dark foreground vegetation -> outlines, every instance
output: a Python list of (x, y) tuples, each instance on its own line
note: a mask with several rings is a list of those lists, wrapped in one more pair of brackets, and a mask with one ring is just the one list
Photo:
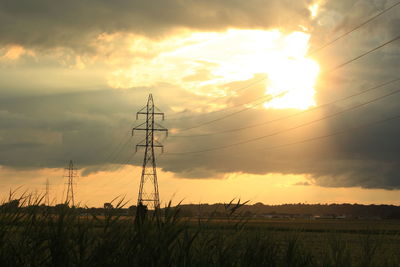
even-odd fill
[(388, 221), (389, 230), (385, 230), (386, 225), (381, 222), (380, 227), (374, 228), (374, 222), (370, 222), (371, 226), (353, 230), (351, 221), (342, 220), (335, 222), (342, 227), (335, 227), (335, 223), (327, 221), (328, 227), (323, 227), (325, 222), (296, 224), (296, 227), (287, 227), (290, 221), (285, 223), (277, 221), (272, 225), (266, 221), (245, 219), (240, 212), (241, 202), (224, 205), (224, 219), (215, 218), (212, 214), (206, 219), (197, 219), (180, 217), (180, 207), (167, 207), (157, 212), (148, 211), (143, 207), (138, 207), (133, 215), (122, 215), (117, 211), (123, 207), (123, 201), (104, 209), (104, 214), (100, 215), (82, 213), (82, 209), (70, 208), (66, 204), (50, 208), (42, 204), (42, 200), (23, 197), (0, 206), (0, 266), (164, 266), (258, 266), (364, 266), (400, 266), (400, 233), (396, 227), (399, 221)]

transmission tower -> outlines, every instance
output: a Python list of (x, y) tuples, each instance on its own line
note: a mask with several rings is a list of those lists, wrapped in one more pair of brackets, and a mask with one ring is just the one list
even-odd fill
[(137, 120), (141, 114), (146, 116), (146, 121), (132, 129), (132, 137), (135, 131), (145, 131), (145, 139), (140, 142), (136, 145), (136, 152), (139, 147), (145, 147), (140, 184), (138, 196), (138, 205), (141, 204), (156, 209), (160, 207), (159, 193), (156, 169), (156, 163), (154, 151), (154, 148), (159, 148), (163, 149), (163, 145), (156, 140), (155, 136), (155, 132), (165, 132), (168, 136), (168, 130), (161, 125), (155, 122), (155, 116), (161, 116), (164, 121), (164, 115), (154, 104), (152, 94), (149, 94), (148, 98), (147, 105), (140, 110), (136, 115)]
[(49, 189), (50, 185), (49, 183), (49, 179), (47, 177), (45, 187), (45, 204), (48, 206), (50, 206)]
[(66, 202), (64, 203), (71, 204), (72, 204), (73, 207), (75, 205), (74, 200), (74, 181), (73, 181), (76, 176), (76, 172), (74, 168), (73, 162), (74, 161), (70, 160), (69, 165), (67, 169), (68, 172), (67, 177), (68, 178), (67, 189)]

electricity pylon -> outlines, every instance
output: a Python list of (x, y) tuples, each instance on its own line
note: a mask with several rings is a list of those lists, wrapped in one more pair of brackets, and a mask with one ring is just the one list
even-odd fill
[(74, 169), (73, 161), (71, 160), (70, 160), (68, 168), (67, 167), (68, 172), (67, 177), (68, 177), (68, 181), (67, 186), (68, 184), (67, 190), (66, 201), (65, 203), (69, 205), (71, 203), (73, 207), (75, 205), (74, 200), (74, 181), (73, 181), (76, 176), (76, 172)]
[(45, 187), (45, 204), (48, 206), (50, 206), (49, 189), (50, 185), (49, 183), (49, 179), (47, 177)]
[(161, 116), (164, 121), (164, 115), (154, 104), (152, 94), (149, 94), (147, 105), (136, 114), (136, 119), (138, 119), (140, 115), (146, 115), (146, 121), (132, 129), (132, 137), (135, 131), (145, 131), (145, 139), (140, 142), (136, 145), (136, 152), (139, 147), (145, 147), (140, 184), (138, 196), (138, 205), (143, 205), (157, 209), (160, 207), (159, 193), (156, 169), (156, 163), (154, 151), (154, 147), (163, 149), (163, 145), (158, 142), (155, 138), (155, 132), (165, 132), (168, 136), (168, 130), (161, 125), (155, 122), (155, 116)]

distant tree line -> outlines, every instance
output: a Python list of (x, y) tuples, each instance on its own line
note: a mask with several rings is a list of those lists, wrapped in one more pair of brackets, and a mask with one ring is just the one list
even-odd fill
[[(274, 215), (272, 214), (305, 215), (318, 215), (322, 216), (327, 215), (331, 215), (338, 216), (345, 215), (350, 218), (375, 217), (385, 219), (400, 219), (400, 206), (390, 205), (373, 205), (351, 204), (305, 204), (301, 203), (295, 204), (269, 205), (265, 205), (262, 203), (257, 203), (253, 205), (243, 205), (240, 210), (244, 216), (248, 217), (257, 216), (268, 214)], [(218, 216), (224, 216), (224, 208), (225, 204), (182, 204), (180, 207), (182, 216), (187, 216), (206, 217), (211, 215)]]
[[(394, 219), (400, 219), (400, 206), (390, 205), (373, 205), (351, 204), (306, 204), (302, 203), (294, 204), (268, 205), (261, 203), (257, 203), (252, 205), (241, 205), (240, 208), (241, 215), (245, 217), (257, 217), (265, 215), (290, 215), (294, 216), (298, 215), (341, 216), (345, 215), (348, 218), (371, 218)], [(219, 203), (217, 204), (179, 204), (179, 215), (182, 217), (226, 217), (226, 204)], [(117, 215), (135, 215), (137, 207), (133, 205), (127, 208), (123, 207), (114, 208), (113, 203), (104, 203), (103, 208), (89, 207), (74, 207), (81, 215), (102, 215), (110, 213)], [(43, 204), (36, 208), (46, 209), (50, 213), (55, 213), (62, 209), (70, 209), (70, 207), (66, 203), (53, 206), (47, 206)], [(17, 199), (3, 203), (0, 207), (1, 211), (11, 211), (15, 209), (20, 205), (20, 201)], [(31, 207), (27, 204), (23, 209), (29, 210)]]

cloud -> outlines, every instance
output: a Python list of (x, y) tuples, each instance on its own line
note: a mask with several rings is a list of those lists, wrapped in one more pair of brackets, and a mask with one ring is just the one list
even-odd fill
[[(271, 150), (267, 149), (278, 144), (289, 143), (345, 129), (358, 124), (381, 119), (397, 112), (398, 96), (389, 100), (355, 111), (313, 125), (248, 144), (212, 152), (177, 156), (168, 155), (169, 152), (183, 152), (217, 147), (252, 138), (292, 127), (304, 121), (308, 121), (341, 110), (341, 106), (333, 106), (307, 114), (249, 130), (236, 132), (208, 137), (176, 138), (172, 135), (164, 141), (166, 155), (157, 155), (158, 166), (165, 171), (173, 172), (176, 177), (193, 178), (217, 178), (226, 173), (237, 172), (258, 174), (273, 173), (296, 174), (306, 174), (311, 176), (316, 185), (331, 187), (342, 187), (357, 186), (372, 188), (399, 189), (400, 185), (397, 174), (400, 170), (398, 165), (400, 144), (396, 141), (400, 130), (395, 121), (369, 128), (313, 142)], [(113, 90), (51, 95), (34, 98), (30, 97), (0, 101), (3, 110), (0, 124), (9, 126), (0, 130), (0, 165), (16, 168), (63, 168), (68, 159), (73, 159), (78, 167), (85, 169), (84, 175), (127, 163), (141, 166), (141, 151), (134, 156), (134, 144), (142, 139), (137, 136), (130, 140), (129, 132), (134, 120), (134, 111), (139, 110), (145, 103), (148, 91), (140, 87), (125, 91)], [(215, 124), (208, 125), (196, 132), (213, 132), (219, 129), (229, 129), (270, 120), (291, 114), (294, 110), (276, 110), (254, 109)], [(182, 98), (170, 98), (171, 91), (161, 87), (152, 89), (156, 104), (168, 114), (168, 106), (180, 102)], [(170, 128), (183, 128), (193, 125), (206, 118), (201, 116), (190, 120), (168, 120), (168, 115), (165, 122), (159, 122)], [(188, 102), (196, 101), (197, 95), (185, 94)], [(186, 134), (196, 134), (195, 130)]]
[[(210, 70), (217, 68), (218, 64), (194, 58), (180, 72), (178, 81), (151, 78), (151, 83), (132, 83), (132, 75), (123, 70), (137, 71), (135, 78), (145, 78), (145, 72), (139, 72), (137, 67), (176, 47), (177, 35), (165, 36), (178, 30), (220, 31), (232, 28), (255, 29), (270, 29), (278, 27), (289, 32), (301, 25), (311, 28), (313, 46), (317, 47), (382, 9), (383, 5), (375, 1), (327, 1), (313, 22), (307, 9), (310, 1), (159, 1), (156, 6), (150, 1), (92, 1), (0, 1), (0, 45), (15, 48), (2, 51), (6, 57), (18, 59), (20, 65), (0, 69), (0, 165), (15, 168), (64, 168), (68, 159), (73, 159), (85, 175), (125, 164), (141, 165), (142, 154), (133, 155), (134, 144), (141, 139), (129, 137), (136, 111), (144, 106), (148, 92), (153, 92), (157, 106), (167, 114), (164, 124), (170, 129), (184, 129), (230, 113), (223, 112), (204, 115), (213, 109), (233, 106), (263, 96), (266, 84), (258, 83), (241, 92), (237, 90), (268, 76), (264, 74), (251, 73), (242, 79), (223, 80), (216, 86), (196, 86), (201, 82), (216, 76)], [(334, 113), (397, 89), (399, 85), (393, 84), (370, 93), (331, 105), (319, 110), (247, 130), (202, 137), (170, 137), (164, 141), (167, 154), (157, 157), (158, 166), (180, 178), (221, 178), (227, 173), (262, 173), (305, 174), (312, 178), (312, 184), (328, 187), (351, 187), (400, 189), (399, 142), (399, 124), (394, 121), (312, 142), (275, 149), (269, 148), (339, 131), (361, 124), (383, 119), (398, 114), (399, 95), (394, 95), (361, 108), (321, 122), (243, 145), (206, 153), (172, 156), (167, 153), (200, 150), (223, 146), (280, 131)], [(317, 103), (322, 104), (344, 97), (397, 77), (400, 66), (400, 54), (398, 42), (388, 46), (333, 73), (323, 75), (317, 85)], [(398, 9), (389, 14), (314, 56), (324, 69), (329, 69), (393, 37), (399, 30)], [(180, 134), (191, 135), (210, 133), (268, 121), (293, 114), (294, 110), (280, 110), (253, 108), (226, 119)], [(82, 63), (70, 68), (77, 63), (76, 53), (91, 53), (103, 62), (97, 66)], [(46, 50), (54, 51), (61, 47), (74, 51), (66, 54), (62, 51), (57, 52), (66, 63), (61, 65), (44, 56)], [(158, 75), (165, 77), (172, 76), (167, 65), (170, 61), (154, 61), (150, 72), (161, 66), (166, 68)], [(105, 83), (113, 78), (118, 83), (127, 90), (113, 90)], [(179, 79), (200, 89), (196, 91), (183, 87)], [(105, 65), (115, 67), (113, 75), (102, 69)], [(35, 49), (35, 59), (23, 56)], [(132, 60), (138, 60), (137, 64), (132, 69)], [(225, 48), (214, 53), (224, 54)], [(130, 39), (136, 40), (132, 49)]]
[(309, 186), (313, 184), (307, 181), (302, 181), (300, 182), (295, 183), (292, 185), (301, 186)]
[(180, 28), (211, 31), (222, 30), (233, 27), (238, 28), (255, 28), (270, 29), (276, 27), (291, 29), (297, 28), (299, 24), (306, 25), (309, 19), (308, 1), (284, 1), (280, 0), (266, 1), (257, 0), (243, 1), (232, 1), (226, 0), (214, 1), (210, 0), (202, 1), (190, 1), (170, 0), (160, 1), (156, 4), (145, 0), (119, 0), (113, 1), (99, 0), (55, 2), (50, 0), (41, 0), (33, 2), (28, 0), (20, 1), (0, 0), (0, 33), (1, 37), (0, 45), (17, 44), (25, 47), (42, 48), (67, 47), (79, 51), (91, 50), (93, 42), (98, 35), (106, 33), (126, 32), (158, 37)]

